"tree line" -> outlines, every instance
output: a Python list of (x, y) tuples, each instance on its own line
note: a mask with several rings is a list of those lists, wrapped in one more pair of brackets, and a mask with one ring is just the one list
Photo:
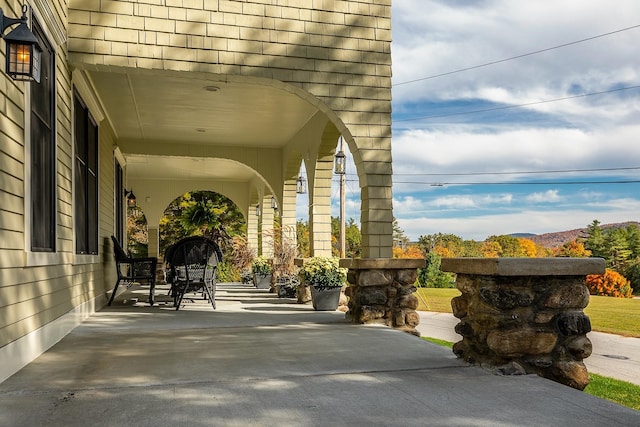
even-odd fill
[[(420, 236), (417, 242), (411, 243), (394, 218), (393, 227), (393, 256), (397, 258), (426, 258), (427, 266), (419, 271), (418, 285), (434, 287), (454, 287), (453, 275), (439, 270), (442, 257), (600, 257), (605, 259), (607, 269), (624, 277), (636, 291), (640, 291), (640, 229), (635, 222), (619, 227), (602, 227), (599, 221), (595, 220), (587, 226), (584, 235), (557, 248), (547, 248), (527, 238), (508, 235), (493, 235), (483, 241), (465, 240), (454, 234), (438, 233)], [(160, 222), (160, 248), (161, 254), (171, 244), (184, 237), (195, 235), (204, 235), (213, 239), (222, 247), (225, 253), (233, 253), (239, 245), (246, 244), (246, 224), (242, 215), (233, 202), (219, 194), (206, 191), (194, 191), (179, 197), (170, 204)], [(128, 223), (129, 246), (134, 252), (146, 253), (146, 221), (140, 210), (129, 210)], [(346, 258), (361, 258), (361, 233), (357, 223), (352, 217), (346, 221)], [(297, 257), (310, 257), (309, 223), (298, 219), (296, 226)], [(338, 217), (331, 217), (332, 252), (334, 256), (339, 256), (340, 221)], [(237, 267), (222, 265), (221, 270), (229, 273), (228, 279), (235, 280), (240, 273)]]

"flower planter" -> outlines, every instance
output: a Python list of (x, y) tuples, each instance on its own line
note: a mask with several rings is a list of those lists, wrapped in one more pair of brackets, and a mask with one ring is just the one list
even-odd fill
[(277, 293), (279, 298), (295, 298), (296, 296), (296, 287), (294, 287), (288, 284), (277, 284), (276, 287)]
[(271, 287), (271, 283), (272, 275), (270, 274), (265, 275), (259, 274), (254, 274), (254, 285), (255, 285), (257, 289), (270, 289)]
[(311, 286), (312, 304), (315, 311), (333, 311), (337, 310), (339, 304), (342, 286), (321, 288), (321, 289)]

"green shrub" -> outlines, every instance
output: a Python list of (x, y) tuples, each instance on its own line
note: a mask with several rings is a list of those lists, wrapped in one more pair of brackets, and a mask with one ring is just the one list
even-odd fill
[(420, 287), (439, 288), (455, 288), (455, 277), (452, 273), (442, 272), (440, 268), (441, 262), (441, 257), (434, 252), (429, 252), (426, 257), (426, 267), (422, 269), (418, 269), (418, 277), (416, 285)]
[(218, 282), (241, 282), (241, 274), (240, 270), (227, 261), (223, 261), (217, 265), (216, 280)]

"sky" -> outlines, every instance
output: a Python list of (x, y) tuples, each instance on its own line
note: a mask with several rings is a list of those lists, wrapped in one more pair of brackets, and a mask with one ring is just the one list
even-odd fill
[[(393, 197), (394, 216), (405, 235), (415, 242), (422, 234), (451, 233), (466, 239), (481, 241), (492, 235), (519, 233), (538, 234), (582, 228), (597, 220), (603, 224), (640, 220), (640, 0), (518, 0), (392, 0), (393, 111), (392, 115)], [(360, 196), (355, 166), (347, 164), (346, 217), (360, 220)], [(339, 186), (333, 182), (332, 215), (339, 216)]]
[[(394, 215), (410, 240), (432, 233), (453, 233), (465, 239), (483, 240), (492, 235), (516, 233), (544, 233), (585, 227), (597, 218), (602, 224), (640, 220), (640, 181), (640, 172), (640, 2), (636, 0), (542, 0), (538, 1), (488, 0), (392, 0), (393, 122), (392, 150), (394, 177), (393, 195)], [(359, 217), (359, 200), (349, 197), (347, 216)]]

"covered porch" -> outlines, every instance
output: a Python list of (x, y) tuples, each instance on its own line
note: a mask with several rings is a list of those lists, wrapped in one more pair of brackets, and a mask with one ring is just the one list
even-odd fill
[(283, 303), (274, 295), (239, 284), (223, 284), (219, 290), (219, 308), (215, 312), (204, 302), (179, 311), (129, 302), (100, 310), (39, 358), (0, 385), (1, 424), (16, 426), (47, 425), (85, 426), (135, 425), (142, 426), (211, 425), (235, 426), (242, 425), (386, 425), (390, 426), (459, 425), (565, 425), (570, 426), (639, 425), (640, 413), (536, 376), (501, 376), (465, 364), (448, 350), (406, 333), (380, 326), (347, 324), (341, 312), (314, 312), (310, 307)]

